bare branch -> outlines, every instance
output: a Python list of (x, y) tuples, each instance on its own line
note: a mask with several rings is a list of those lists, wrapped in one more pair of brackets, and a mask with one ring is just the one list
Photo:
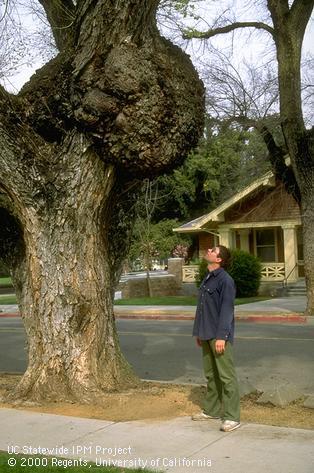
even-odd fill
[(221, 27), (210, 29), (204, 32), (197, 31), (193, 29), (188, 29), (184, 32), (183, 37), (185, 39), (190, 39), (194, 38), (201, 39), (208, 39), (217, 35), (229, 33), (237, 29), (245, 28), (249, 28), (262, 29), (274, 36), (274, 32), (273, 28), (265, 23), (261, 22), (235, 22), (228, 25)]
[(8, 11), (9, 4), (9, 0), (6, 0), (5, 2), (4, 11), (1, 17), (0, 18), (0, 22), (2, 22), (6, 15)]
[(216, 114), (221, 119), (228, 117), (247, 117), (248, 119), (257, 120), (263, 119), (269, 114), (275, 114), (278, 110), (278, 84), (271, 65), (264, 65), (263, 70), (243, 63), (241, 68), (237, 67), (225, 55), (220, 54), (212, 64), (204, 66), (204, 71), (202, 75), (205, 84), (208, 84), (207, 91), (207, 99), (208, 111), (212, 116)]

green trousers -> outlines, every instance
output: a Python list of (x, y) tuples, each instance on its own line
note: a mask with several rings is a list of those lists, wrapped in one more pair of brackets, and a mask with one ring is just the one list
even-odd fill
[(208, 415), (220, 417), (224, 420), (240, 421), (240, 400), (238, 384), (233, 359), (233, 352), (232, 345), (228, 342), (226, 342), (224, 354), (217, 354), (215, 350), (215, 339), (207, 341), (202, 341), (203, 359), (204, 373), (207, 380), (207, 393), (205, 398), (203, 411)]

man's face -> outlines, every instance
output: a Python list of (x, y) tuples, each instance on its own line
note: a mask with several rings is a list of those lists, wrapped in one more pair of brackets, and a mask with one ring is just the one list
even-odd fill
[(205, 259), (211, 264), (215, 263), (219, 264), (221, 263), (221, 259), (219, 255), (219, 248), (214, 247), (208, 249), (206, 255), (205, 254)]

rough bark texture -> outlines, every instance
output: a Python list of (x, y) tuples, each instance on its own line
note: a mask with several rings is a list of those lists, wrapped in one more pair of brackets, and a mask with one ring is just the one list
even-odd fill
[(0, 232), (2, 255), (10, 263), (28, 339), (29, 363), (27, 371), (12, 398), (37, 400), (46, 399), (95, 399), (103, 389), (115, 389), (138, 380), (120, 352), (113, 316), (113, 295), (122, 262), (127, 250), (139, 180), (142, 176), (155, 175), (181, 162), (191, 147), (195, 145), (202, 130), (203, 102), (203, 88), (187, 56), (159, 35), (155, 22), (156, 0), (78, 1), (76, 6), (68, 0), (47, 2), (42, 0), (60, 51), (59, 55), (35, 75), (16, 98), (1, 89), (0, 94), (0, 190), (2, 194), (0, 215), (12, 232)]

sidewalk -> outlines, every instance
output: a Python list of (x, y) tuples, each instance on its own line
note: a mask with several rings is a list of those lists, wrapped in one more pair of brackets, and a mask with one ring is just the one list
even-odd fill
[[(111, 461), (111, 466), (139, 467), (176, 473), (186, 472), (195, 473), (200, 472), (225, 473), (229, 471), (233, 473), (259, 473), (263, 471), (270, 473), (312, 473), (314, 462), (314, 431), (253, 424), (243, 424), (236, 432), (224, 433), (219, 430), (220, 421), (214, 420), (202, 422), (192, 422), (188, 416), (165, 421), (136, 421), (119, 423), (108, 421), (43, 414), (13, 409), (0, 409), (0, 425), (5, 426), (0, 433), (0, 450), (8, 451), (8, 447), (20, 453), (48, 454), (43, 448), (50, 448), (48, 465), (56, 464), (58, 456), (68, 461), (72, 458), (80, 459), (81, 464), (86, 460), (95, 462), (99, 466)], [(70, 466), (70, 463), (63, 463), (63, 466)]]
[[(314, 324), (314, 317), (305, 317), (303, 314), (306, 307), (306, 297), (300, 296), (293, 298), (279, 298), (239, 305), (235, 306), (235, 317), (237, 321), (277, 323), (287, 323)], [(196, 306), (129, 306), (115, 305), (114, 311), (117, 318), (129, 318), (148, 319), (171, 320), (175, 319), (182, 320), (194, 320)]]
[[(239, 305), (235, 307), (235, 316), (236, 320), (244, 322), (286, 323), (310, 324), (314, 324), (314, 317), (307, 317), (303, 315), (306, 307), (306, 298), (302, 296), (291, 298), (279, 298)], [(170, 320), (194, 320), (196, 306), (132, 306), (114, 305), (114, 311), (116, 318), (133, 319), (147, 319)], [(17, 305), (0, 305), (0, 317), (15, 317), (19, 316)]]
[[(239, 321), (277, 323), (291, 323), (314, 324), (314, 318), (303, 316), (306, 306), (306, 298), (302, 296), (293, 298), (279, 298), (239, 305), (235, 306), (235, 318)], [(184, 320), (194, 320), (196, 306), (132, 306), (114, 305), (114, 311), (117, 318), (125, 318), (171, 320), (175, 319)]]

